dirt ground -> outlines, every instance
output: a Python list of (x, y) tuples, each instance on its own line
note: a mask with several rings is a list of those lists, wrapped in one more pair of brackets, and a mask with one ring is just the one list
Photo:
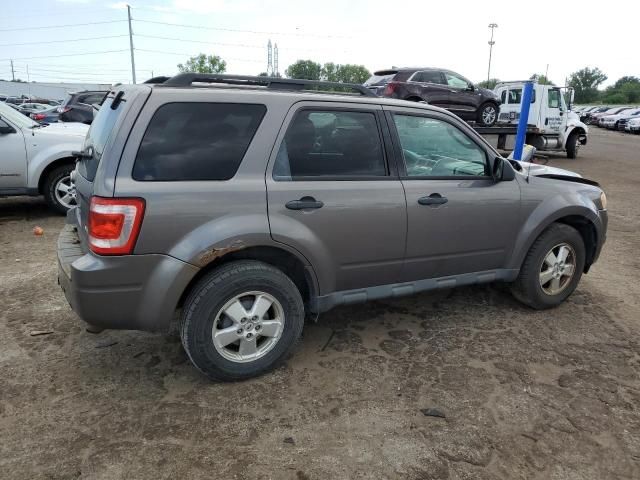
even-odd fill
[[(179, 343), (163, 336), (134, 332), (87, 333), (69, 308), (56, 282), (55, 241), (64, 219), (49, 213), (41, 199), (0, 198), (0, 478), (7, 479), (309, 479), (583, 479), (640, 478), (640, 215), (640, 137), (594, 129), (580, 159), (551, 158), (551, 165), (573, 169), (602, 183), (609, 197), (609, 236), (602, 257), (568, 301), (554, 311), (536, 312), (518, 305), (502, 287), (486, 286), (438, 292), (403, 299), (337, 309), (308, 325), (300, 348), (282, 368), (259, 379), (235, 384), (211, 384), (190, 365)], [(437, 408), (446, 418), (423, 415), (421, 409)], [(44, 237), (33, 236), (35, 225), (44, 227)], [(52, 333), (32, 336), (37, 330)]]

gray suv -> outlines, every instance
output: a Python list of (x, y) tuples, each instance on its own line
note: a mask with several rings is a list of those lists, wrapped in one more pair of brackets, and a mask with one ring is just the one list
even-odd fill
[(119, 86), (108, 94), (87, 135), (75, 172), (78, 206), (70, 210), (58, 244), (59, 282), (73, 310), (94, 328), (166, 331), (177, 323), (184, 347), (195, 367), (215, 380), (242, 380), (272, 369), (291, 352), (302, 333), (304, 321), (337, 306), (443, 288), (496, 281), (509, 282), (517, 299), (536, 310), (557, 306), (574, 291), (581, 277), (597, 259), (605, 239), (607, 220), (605, 195), (595, 182), (559, 173), (531, 176), (516, 162), (505, 160), (467, 124), (451, 113), (429, 105), (376, 97), (364, 86), (259, 77), (181, 74), (159, 84)]

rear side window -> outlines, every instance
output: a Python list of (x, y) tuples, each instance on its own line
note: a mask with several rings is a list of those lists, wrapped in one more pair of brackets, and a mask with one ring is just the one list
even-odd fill
[(421, 71), (415, 73), (411, 80), (415, 82), (427, 83), (440, 84), (444, 84), (444, 82), (441, 73), (438, 71)]
[(234, 176), (266, 112), (266, 106), (255, 104), (196, 103), (171, 103), (162, 106), (156, 111), (143, 137), (133, 168), (133, 179), (140, 181), (175, 181), (228, 180)]
[(387, 170), (375, 114), (370, 112), (318, 110), (304, 110), (297, 113), (290, 125), (279, 149), (273, 171), (274, 179), (281, 180), (364, 177), (378, 177), (387, 175)]

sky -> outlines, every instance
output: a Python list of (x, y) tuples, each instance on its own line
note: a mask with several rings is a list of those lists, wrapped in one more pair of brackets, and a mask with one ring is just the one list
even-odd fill
[[(288, 65), (301, 58), (324, 62), (363, 64), (371, 71), (398, 66), (426, 66), (448, 68), (476, 82), (487, 79), (489, 23), (497, 23), (490, 76), (504, 80), (523, 79), (546, 71), (553, 82), (563, 85), (570, 73), (586, 66), (599, 67), (608, 77), (607, 86), (623, 75), (640, 76), (639, 38), (636, 21), (640, 16), (640, 0), (605, 4), (601, 1), (539, 0), (535, 2), (460, 0), (446, 2), (373, 0), (325, 0), (312, 2), (305, 0), (130, 0), (137, 81), (141, 82), (155, 75), (171, 75), (177, 72), (177, 64), (200, 52), (221, 56), (227, 63), (227, 72), (249, 75), (267, 71), (267, 41), (278, 45), (279, 72), (283, 73)], [(132, 82), (126, 2), (93, 0), (0, 0), (0, 79), (11, 79), (10, 59), (14, 59), (15, 77), (35, 81), (78, 81), (96, 83)]]

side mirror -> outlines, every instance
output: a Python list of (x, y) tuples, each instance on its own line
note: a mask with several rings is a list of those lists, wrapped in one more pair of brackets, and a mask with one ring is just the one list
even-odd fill
[(471, 91), (475, 91), (475, 87), (472, 83), (468, 84), (467, 90)]
[(16, 131), (13, 127), (4, 121), (5, 120), (0, 119), (0, 134), (8, 134), (15, 133)]
[(515, 179), (515, 171), (507, 161), (501, 157), (495, 157), (492, 167), (492, 176), (493, 180), (497, 182), (502, 181), (511, 181)]

